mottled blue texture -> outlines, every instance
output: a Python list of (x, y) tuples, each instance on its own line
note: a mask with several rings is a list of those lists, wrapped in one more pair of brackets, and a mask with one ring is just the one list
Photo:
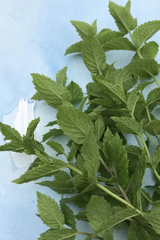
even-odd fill
[[(78, 82), (85, 92), (85, 85), (91, 80), (89, 72), (84, 66), (81, 56), (75, 55), (63, 57), (67, 47), (80, 39), (69, 20), (79, 20), (91, 23), (97, 18), (98, 24), (98, 32), (103, 28), (109, 28), (116, 30), (117, 28), (113, 20), (108, 11), (108, 0), (65, 0), (61, 1), (49, 0), (8, 0), (0, 2), (0, 101), (0, 122), (3, 118), (3, 114), (7, 114), (13, 110), (17, 105), (20, 98), (25, 97), (30, 98), (35, 91), (31, 79), (30, 73), (38, 73), (46, 75), (54, 79), (57, 71), (67, 65), (68, 67), (68, 79)], [(16, 169), (10, 157), (10, 153), (0, 153), (0, 211), (1, 215), (0, 220), (0, 240), (36, 240), (42, 232), (48, 229), (35, 214), (37, 212), (36, 201), (36, 191), (40, 191), (58, 199), (61, 197), (48, 189), (41, 187), (32, 183), (20, 185), (14, 184), (10, 181), (18, 177), (28, 168), (20, 169)], [(146, 21), (159, 19), (160, 0), (132, 0), (132, 4), (131, 11), (134, 17), (137, 17), (140, 24)], [(127, 52), (119, 51), (117, 57), (117, 50), (106, 54), (108, 64), (117, 61), (116, 67), (123, 67), (132, 58), (133, 54)], [(45, 109), (45, 115), (43, 113), (41, 127), (45, 122), (44, 115), (49, 118), (52, 110), (53, 119), (56, 112), (44, 104), (37, 104), (35, 113), (36, 117), (40, 115), (42, 110)], [(115, 230), (116, 240), (125, 240), (124, 234)], [(149, 184), (152, 180), (149, 172), (147, 171), (144, 183)], [(124, 5), (127, 0), (115, 0), (116, 3)], [(159, 43), (160, 33), (157, 33), (153, 39)], [(86, 226), (83, 222), (80, 226), (81, 230)], [(0, 135), (0, 144), (3, 143), (3, 137)], [(83, 239), (83, 237), (79, 236), (75, 239)], [(155, 58), (160, 59), (160, 54)]]

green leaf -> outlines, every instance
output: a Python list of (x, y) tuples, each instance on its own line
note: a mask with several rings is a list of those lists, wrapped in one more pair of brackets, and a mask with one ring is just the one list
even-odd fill
[(131, 4), (130, 0), (126, 3), (125, 7), (127, 11), (130, 11), (131, 5)]
[(107, 156), (108, 151), (107, 150), (107, 145), (109, 141), (113, 138), (113, 135), (109, 128), (108, 126), (104, 134), (103, 143), (103, 151), (106, 156)]
[(152, 166), (156, 169), (157, 166), (160, 161), (160, 147), (158, 147), (158, 148), (154, 153), (153, 158), (153, 162)]
[(94, 36), (97, 34), (97, 20), (95, 20), (91, 25), (91, 26), (93, 30)]
[(147, 240), (151, 240), (151, 238), (143, 228), (143, 227), (139, 225), (139, 226), (134, 223), (131, 223), (129, 229), (129, 231), (127, 235), (128, 236), (128, 240), (140, 240), (144, 239)]
[(140, 93), (139, 92), (136, 88), (130, 92), (129, 93), (127, 101), (127, 107), (130, 112), (134, 113), (135, 108), (138, 100), (140, 96)]
[(39, 117), (35, 119), (30, 122), (27, 128), (26, 137), (33, 138), (34, 138), (34, 132), (37, 126), (40, 121), (40, 118)]
[(82, 48), (82, 54), (83, 60), (86, 66), (91, 73), (98, 73), (102, 74), (106, 67), (106, 57), (102, 47), (100, 43), (94, 38), (88, 37), (84, 42)]
[(52, 130), (48, 130), (50, 131), (46, 133), (43, 135), (43, 142), (44, 142), (48, 139), (55, 136), (63, 135), (63, 131), (60, 129), (50, 129)]
[(134, 74), (127, 70), (127, 67), (122, 68), (124, 69), (116, 69), (114, 72), (114, 77), (113, 77), (116, 84), (119, 84), (121, 81), (123, 84), (124, 89), (128, 91), (129, 89), (133, 87), (136, 82), (136, 78)]
[(65, 53), (65, 55), (73, 53), (81, 53), (82, 49), (83, 41), (79, 41), (81, 42), (78, 42), (74, 44), (73, 44), (69, 47), (67, 49)]
[(86, 221), (88, 221), (87, 216), (87, 209), (84, 209), (82, 210), (76, 215), (75, 216), (77, 220)]
[(107, 158), (108, 157), (110, 162), (114, 164), (117, 176), (118, 176), (118, 180), (119, 184), (123, 187), (126, 186), (127, 183), (129, 179), (128, 172), (128, 164), (129, 162), (127, 156), (127, 151), (125, 150), (125, 146), (123, 146), (122, 141), (118, 134), (116, 134), (112, 139), (108, 141), (108, 142), (105, 146), (105, 150), (107, 154)]
[(142, 129), (139, 123), (134, 120), (135, 119), (124, 117), (112, 117), (112, 118), (116, 123), (116, 125), (119, 129), (120, 130), (125, 133), (128, 133), (140, 135), (142, 133)]
[(110, 13), (115, 20), (116, 23), (118, 28), (123, 35), (127, 34), (129, 31), (134, 30), (137, 26), (137, 19), (134, 19), (131, 15), (128, 7), (123, 7), (114, 3), (115, 2), (109, 1), (109, 9)]
[(57, 124), (57, 120), (53, 121), (51, 121), (45, 126), (47, 127), (52, 126), (56, 124)]
[(99, 98), (104, 97), (105, 97), (102, 91), (99, 87), (98, 84), (94, 83), (95, 82), (91, 82), (86, 85), (87, 93), (92, 96), (97, 97), (101, 97)]
[(50, 160), (43, 154), (38, 150), (37, 149), (33, 149), (35, 150), (35, 154), (41, 162), (46, 163), (50, 163)]
[(159, 67), (157, 62), (153, 59), (139, 59), (137, 60), (133, 60), (126, 68), (129, 72), (135, 74), (141, 78), (146, 79), (150, 79), (150, 78), (159, 74)]
[(64, 202), (63, 197), (60, 201), (60, 204), (61, 210), (64, 216), (65, 220), (65, 224), (72, 228), (72, 229), (76, 229), (76, 224), (75, 217), (72, 210), (70, 209), (68, 205)]
[[(99, 197), (100, 196), (93, 195), (90, 200), (87, 206), (87, 216), (89, 223), (89, 224), (92, 228), (92, 229), (96, 230), (100, 228), (102, 224), (108, 220), (111, 216), (112, 215), (111, 208), (110, 204), (103, 198)], [(106, 234), (110, 240), (113, 239), (113, 233), (112, 229), (105, 231), (102, 235), (105, 240)]]
[(10, 142), (0, 146), (0, 151), (6, 151), (23, 152), (24, 150), (24, 148), (22, 138), (18, 131), (10, 126), (6, 124), (0, 122), (0, 130), (1, 132), (4, 136), (4, 140), (11, 140)]
[(37, 141), (33, 138), (29, 138), (25, 136), (23, 136), (23, 144), (25, 149), (25, 153), (29, 155), (35, 154), (35, 149), (36, 149), (42, 153), (44, 152), (44, 147), (41, 143)]
[(41, 233), (41, 237), (37, 239), (40, 240), (53, 240), (51, 239), (60, 240), (74, 240), (76, 235), (77, 234), (78, 234), (77, 230), (73, 229), (70, 229), (65, 228), (61, 229), (57, 229), (55, 230), (51, 229), (42, 234)]
[(90, 132), (87, 136), (83, 144), (83, 147), (81, 148), (81, 152), (83, 159), (84, 157), (85, 163), (85, 169), (87, 170), (89, 178), (96, 180), (97, 176), (97, 174), (100, 164), (100, 155), (97, 143), (96, 144), (96, 139), (94, 134), (92, 133), (94, 132)]
[(71, 95), (71, 102), (75, 102), (82, 99), (83, 98), (83, 94), (82, 90), (78, 84), (73, 81), (71, 81), (69, 85), (68, 84), (67, 89), (70, 91)]
[(95, 134), (97, 138), (97, 140), (101, 139), (102, 136), (104, 132), (105, 128), (105, 126), (102, 116), (100, 115), (95, 122)]
[(53, 173), (55, 178), (55, 180), (51, 181), (44, 181), (36, 184), (40, 184), (39, 185), (48, 187), (59, 194), (68, 194), (74, 192), (74, 188), (73, 183), (69, 180), (71, 180), (70, 176), (64, 171), (60, 171)]
[(63, 86), (47, 77), (46, 77), (43, 75), (35, 74), (31, 74), (33, 79), (33, 84), (35, 85), (35, 89), (40, 93), (44, 101), (46, 101), (46, 103), (54, 108), (56, 108), (61, 105), (63, 100), (71, 101), (71, 95), (69, 91)]
[(131, 218), (136, 216), (138, 215), (135, 210), (131, 209), (123, 209), (121, 210), (114, 215), (109, 218), (108, 221), (105, 221), (98, 230), (94, 231), (93, 235), (91, 236), (93, 237), (97, 236), (99, 234), (103, 234), (104, 232), (105, 231), (124, 221)]
[[(144, 45), (140, 50), (140, 53), (143, 59), (154, 59), (158, 52), (158, 47), (159, 47), (157, 43), (153, 41), (152, 41), (148, 43), (146, 41)], [(135, 59), (139, 59), (139, 57), (137, 53), (136, 53), (134, 57), (132, 58)]]
[(52, 176), (53, 174), (54, 173), (58, 171), (67, 167), (67, 164), (60, 160), (56, 159), (55, 160), (50, 162), (36, 167), (29, 170), (22, 175), (21, 176), (21, 177), (11, 182), (13, 182), (19, 184), (20, 184), (36, 180), (42, 177)]
[(146, 125), (144, 127), (145, 132), (146, 131), (151, 135), (155, 136), (160, 135), (160, 120), (156, 119), (153, 120)]
[(160, 234), (160, 201), (155, 201), (157, 202), (154, 202), (152, 210), (148, 213), (145, 213), (144, 215), (147, 220), (156, 232), (156, 233)]
[(146, 104), (150, 107), (148, 108), (152, 110), (157, 106), (155, 105), (160, 104), (160, 88), (156, 88), (152, 90), (151, 90), (148, 95), (147, 97)]
[(137, 27), (134, 31), (132, 35), (132, 39), (137, 49), (140, 49), (143, 44), (144, 43), (153, 36), (156, 32), (160, 30), (160, 21), (151, 21), (147, 22)]
[(57, 143), (59, 142), (52, 141), (48, 141), (46, 144), (48, 145), (55, 151), (59, 154), (64, 154), (65, 151), (61, 144)]
[(95, 33), (95, 30), (92, 25), (91, 27), (88, 23), (80, 21), (71, 21), (72, 25), (76, 28), (76, 30), (82, 39), (84, 39), (88, 36), (94, 37)]
[(133, 44), (127, 38), (123, 38), (121, 33), (119, 32), (113, 31), (109, 29), (103, 29), (96, 37), (96, 38), (100, 43), (103, 48), (104, 51), (117, 50), (127, 50), (134, 51), (136, 50)]
[(113, 85), (113, 84), (103, 80), (99, 80), (98, 78), (94, 78), (94, 79), (99, 86), (102, 90), (104, 93), (105, 94), (113, 100), (117, 102), (122, 102), (126, 103), (126, 95), (124, 91), (121, 87), (117, 85)]
[(67, 77), (66, 73), (67, 69), (67, 66), (65, 67), (56, 74), (56, 82), (61, 85), (64, 86), (66, 85)]
[(63, 105), (58, 108), (58, 113), (57, 115), (58, 123), (60, 127), (67, 136), (76, 143), (81, 144), (85, 139), (90, 129), (93, 128), (93, 124), (89, 116), (86, 114), (73, 107), (74, 106), (70, 104), (66, 102), (67, 103), (63, 103)]
[(72, 163), (76, 154), (79, 147), (79, 145), (75, 143), (73, 143), (71, 147), (71, 150), (68, 155), (67, 159), (70, 164)]
[(40, 217), (44, 224), (51, 228), (56, 229), (63, 227), (64, 221), (64, 217), (58, 205), (55, 201), (55, 200), (47, 196), (46, 195), (39, 192), (37, 192), (37, 205), (39, 210)]

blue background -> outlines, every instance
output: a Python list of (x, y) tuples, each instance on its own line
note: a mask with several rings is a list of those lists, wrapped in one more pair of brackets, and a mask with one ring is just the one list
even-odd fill
[[(51, 0), (7, 0), (0, 3), (0, 121), (3, 121), (3, 114), (9, 114), (17, 105), (21, 97), (30, 99), (35, 92), (30, 73), (40, 73), (55, 79), (56, 72), (67, 65), (68, 67), (68, 79), (76, 81), (83, 89), (85, 93), (85, 85), (91, 81), (90, 75), (83, 63), (82, 58), (78, 55), (74, 55), (64, 56), (66, 48), (80, 39), (73, 26), (71, 25), (70, 20), (79, 20), (87, 22), (90, 24), (97, 18), (98, 32), (103, 28), (110, 28), (113, 30), (118, 30), (113, 20), (108, 11), (108, 0), (75, 0), (63, 0), (59, 1)], [(0, 153), (0, 230), (0, 239), (5, 240), (36, 240), (42, 232), (48, 229), (34, 213), (37, 213), (36, 200), (36, 191), (40, 191), (49, 195), (59, 200), (60, 196), (46, 188), (42, 188), (32, 183), (17, 185), (10, 182), (19, 176), (28, 168), (18, 169), (14, 166), (9, 153)], [(132, 0), (131, 11), (133, 17), (137, 17), (139, 25), (146, 21), (159, 19), (160, 0)], [(107, 62), (110, 63), (117, 61), (116, 67), (122, 67), (128, 63), (133, 56), (133, 52), (116, 51), (106, 52)], [(56, 111), (43, 104), (36, 104), (35, 113), (35, 118), (40, 114), (43, 123), (49, 119), (55, 117)], [(115, 231), (116, 239), (125, 239), (123, 232)], [(157, 33), (152, 39), (159, 43), (160, 33)], [(121, 5), (125, 5), (126, 1), (122, 0), (115, 0), (115, 2)], [(79, 228), (87, 227), (84, 223), (80, 223)], [(3, 144), (3, 137), (0, 135), (0, 144)], [(145, 184), (151, 180), (147, 175)], [(156, 60), (160, 62), (160, 56), (158, 53)], [(84, 239), (81, 235), (76, 239)], [(48, 119), (44, 118), (44, 114)]]

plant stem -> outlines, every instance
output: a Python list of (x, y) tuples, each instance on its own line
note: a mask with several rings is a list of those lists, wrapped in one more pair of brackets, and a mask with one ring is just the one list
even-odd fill
[(89, 96), (82, 98), (81, 102), (80, 103), (79, 110), (82, 111), (85, 103), (88, 97)]
[[(78, 231), (77, 235), (78, 234), (84, 235), (88, 236), (91, 236), (92, 234), (84, 232)], [(103, 240), (103, 238), (96, 236), (97, 237), (93, 237), (96, 239)]]
[(160, 177), (158, 173), (155, 168), (152, 168), (153, 171), (157, 179), (160, 181)]
[(151, 122), (151, 118), (148, 108), (148, 106), (146, 106), (146, 110), (149, 121)]
[(146, 136), (155, 146), (157, 149), (158, 146), (150, 136), (145, 132), (143, 132)]
[(142, 144), (141, 143), (137, 135), (134, 135), (138, 143), (139, 147), (143, 150)]
[(160, 88), (160, 84), (155, 76), (152, 76), (155, 81)]
[(142, 135), (142, 133), (140, 136), (145, 149), (149, 160), (152, 165), (152, 161), (151, 156), (149, 152), (148, 148)]
[[(123, 188), (119, 185), (118, 181), (116, 181), (116, 184), (121, 192), (124, 198), (127, 202), (131, 204), (130, 201), (127, 196)], [(103, 165), (111, 176), (113, 177), (114, 175), (109, 168), (105, 163), (101, 157), (100, 156), (100, 160)]]

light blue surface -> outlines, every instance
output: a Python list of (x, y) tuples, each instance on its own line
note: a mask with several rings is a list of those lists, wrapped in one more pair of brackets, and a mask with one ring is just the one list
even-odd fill
[[(56, 72), (67, 65), (68, 67), (68, 78), (77, 82), (85, 90), (85, 85), (91, 81), (90, 75), (87, 69), (86, 69), (80, 56), (76, 55), (68, 56), (64, 57), (64, 53), (67, 47), (80, 39), (74, 28), (70, 23), (70, 20), (78, 20), (85, 21), (91, 24), (97, 18), (98, 28), (98, 32), (103, 28), (110, 28), (117, 31), (117, 28), (108, 11), (108, 0), (63, 0), (59, 1), (49, 0), (6, 0), (0, 2), (0, 102), (0, 122), (3, 118), (3, 114), (8, 114), (16, 107), (21, 97), (25, 97), (29, 98), (35, 93), (30, 73), (40, 73), (55, 79)], [(18, 185), (11, 183), (11, 180), (19, 177), (27, 168), (19, 169), (15, 168), (9, 153), (0, 153), (0, 211), (1, 215), (0, 220), (0, 240), (36, 240), (40, 233), (44, 232), (47, 228), (35, 214), (37, 213), (36, 200), (36, 191), (40, 191), (49, 195), (59, 200), (60, 196), (46, 188), (42, 188), (32, 183)], [(132, 4), (131, 11), (133, 16), (138, 18), (138, 23), (140, 24), (146, 21), (159, 19), (160, 0), (132, 0)], [(117, 56), (117, 51), (113, 51), (106, 54), (108, 64), (117, 61), (116, 67), (122, 67), (127, 64), (133, 55), (132, 53), (119, 51)], [(50, 116), (55, 117), (56, 112), (43, 103), (36, 105), (35, 113), (35, 117), (41, 115), (41, 126), (48, 120), (43, 116)], [(116, 240), (122, 240), (126, 239), (123, 233), (116, 231)], [(148, 171), (144, 182), (145, 186), (152, 180)], [(126, 1), (122, 0), (115, 0), (117, 4), (125, 5)], [(160, 33), (157, 33), (153, 39), (159, 43)], [(80, 226), (81, 230), (86, 225), (82, 222)], [(3, 137), (0, 135), (0, 144), (3, 143)], [(155, 58), (160, 62), (160, 54)], [(84, 239), (78, 235), (77, 239)], [(41, 129), (42, 133), (45, 130)]]

